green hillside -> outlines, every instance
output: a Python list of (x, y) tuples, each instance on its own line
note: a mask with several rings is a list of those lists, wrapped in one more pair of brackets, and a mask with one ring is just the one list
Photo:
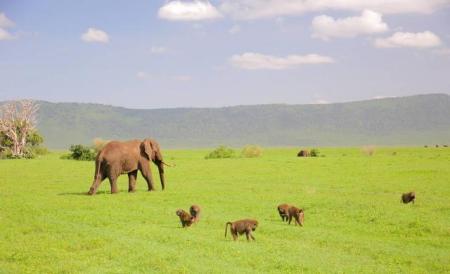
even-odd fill
[(434, 94), (395, 98), (389, 98), (356, 102), (319, 105), (269, 105), (241, 106), (218, 108), (186, 108), (139, 110), (95, 104), (40, 102), (39, 122), (38, 127), (45, 137), (47, 146), (51, 148), (66, 148), (71, 144), (79, 143), (90, 144), (94, 138), (117, 139), (142, 138), (148, 136), (156, 138), (166, 147), (203, 147), (221, 144), (237, 146), (253, 143), (268, 146), (338, 146), (367, 144), (390, 145), (418, 145), (450, 142), (450, 96), (446, 94)]

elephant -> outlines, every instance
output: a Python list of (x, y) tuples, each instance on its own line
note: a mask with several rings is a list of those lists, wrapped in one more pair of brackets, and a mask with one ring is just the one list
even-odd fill
[(148, 186), (148, 191), (155, 190), (150, 165), (150, 160), (158, 167), (162, 191), (165, 187), (164, 172), (164, 164), (159, 144), (153, 139), (148, 138), (143, 140), (117, 141), (112, 141), (106, 144), (98, 153), (96, 157), (94, 180), (88, 194), (93, 195), (96, 193), (99, 186), (104, 179), (108, 178), (111, 186), (111, 194), (118, 193), (117, 178), (122, 174), (128, 173), (129, 183), (128, 191), (133, 193), (136, 189), (136, 182), (138, 169), (146, 181)]

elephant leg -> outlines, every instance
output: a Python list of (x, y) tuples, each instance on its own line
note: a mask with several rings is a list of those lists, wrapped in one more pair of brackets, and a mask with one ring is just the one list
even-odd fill
[(111, 187), (111, 194), (113, 194), (118, 193), (117, 180), (117, 176), (112, 176), (110, 177), (109, 178), (109, 179)]
[(136, 182), (137, 174), (137, 170), (133, 171), (129, 173), (128, 172), (129, 183), (129, 187), (128, 191), (131, 192), (135, 192), (136, 188)]
[(152, 174), (149, 168), (142, 168), (141, 166), (140, 171), (142, 175), (146, 181), (148, 185), (148, 191), (151, 191), (155, 189), (154, 186), (153, 181)]
[(93, 183), (92, 184), (88, 193), (89, 195), (93, 195), (96, 194), (98, 188), (101, 183), (105, 178), (103, 175), (104, 174), (98, 174), (94, 179)]

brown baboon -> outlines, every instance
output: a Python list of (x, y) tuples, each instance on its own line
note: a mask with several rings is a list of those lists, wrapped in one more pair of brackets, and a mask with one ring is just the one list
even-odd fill
[(199, 220), (201, 210), (200, 206), (196, 205), (192, 205), (190, 208), (190, 214), (192, 215), (193, 219), (194, 222), (198, 222)]
[(401, 198), (401, 202), (402, 202), (406, 204), (410, 202), (412, 202), (414, 205), (415, 197), (415, 192), (410, 192), (402, 194)]
[(297, 155), (299, 157), (309, 157), (310, 155), (310, 151), (306, 150), (300, 150)]
[(279, 205), (278, 205), (277, 209), (281, 218), (282, 218), (282, 221), (288, 221), (288, 217), (289, 215), (288, 211), (290, 207), (290, 205), (286, 204), (281, 204)]
[(258, 225), (258, 221), (251, 219), (242, 219), (244, 220), (240, 220), (233, 222), (227, 222), (225, 228), (225, 238), (227, 234), (227, 228), (229, 224), (230, 226), (230, 232), (232, 235), (234, 240), (237, 240), (238, 236), (238, 234), (241, 235), (245, 233), (248, 241), (251, 239), (255, 240), (251, 232), (256, 230), (256, 229)]
[(289, 212), (289, 219), (288, 223), (290, 224), (293, 217), (295, 220), (295, 225), (300, 224), (298, 225), (303, 226), (304, 220), (304, 213), (303, 209), (300, 209), (294, 206), (291, 206), (289, 209), (288, 214)]
[(182, 226), (183, 227), (189, 227), (193, 222), (193, 218), (190, 214), (185, 211), (181, 209), (179, 209), (176, 211), (176, 215), (179, 216)]

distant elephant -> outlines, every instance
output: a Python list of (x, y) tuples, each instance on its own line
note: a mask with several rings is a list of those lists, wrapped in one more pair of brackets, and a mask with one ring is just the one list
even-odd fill
[(164, 175), (164, 164), (159, 144), (154, 139), (144, 139), (143, 141), (139, 140), (133, 140), (121, 142), (119, 141), (112, 141), (105, 145), (96, 157), (94, 180), (88, 194), (93, 195), (96, 193), (99, 186), (104, 179), (108, 178), (111, 186), (111, 193), (118, 193), (117, 178), (122, 174), (127, 173), (129, 178), (129, 192), (135, 192), (137, 173), (139, 169), (144, 178), (147, 182), (149, 191), (154, 190), (153, 180), (150, 167), (150, 160), (158, 166), (162, 189), (163, 191), (165, 186)]
[(310, 156), (310, 152), (307, 150), (300, 150), (297, 155), (299, 157), (308, 157)]

